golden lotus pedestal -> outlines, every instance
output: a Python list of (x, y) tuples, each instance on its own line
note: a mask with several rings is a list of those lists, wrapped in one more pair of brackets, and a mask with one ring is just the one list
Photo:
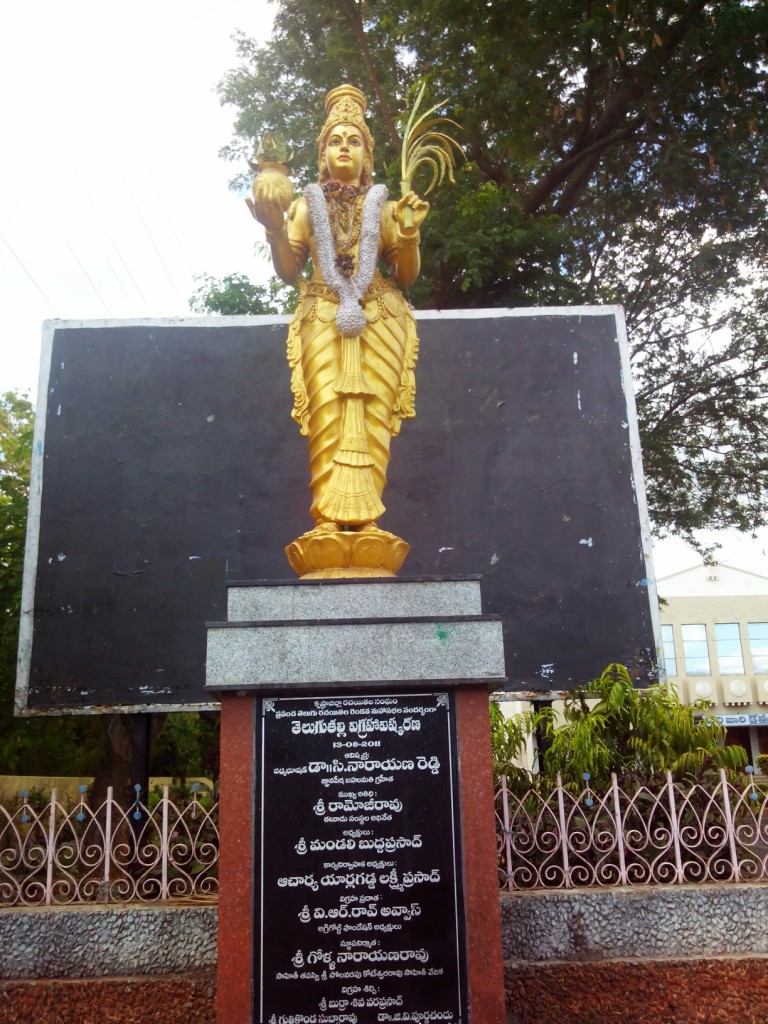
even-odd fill
[(395, 576), (401, 567), (410, 549), (409, 545), (399, 537), (372, 525), (368, 525), (358, 530), (329, 529), (323, 525), (302, 535), (284, 549), (293, 570), (303, 579), (387, 577)]

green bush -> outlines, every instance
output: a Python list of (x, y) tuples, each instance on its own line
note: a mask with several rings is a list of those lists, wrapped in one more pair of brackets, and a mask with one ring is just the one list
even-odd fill
[[(501, 712), (493, 706), (491, 712), (494, 772), (497, 778), (506, 773), (511, 786), (554, 787), (558, 773), (569, 788), (581, 788), (586, 777), (597, 788), (609, 786), (613, 772), (623, 784), (634, 783), (640, 785), (662, 780), (668, 770), (677, 779), (700, 781), (721, 767), (737, 772), (747, 765), (747, 753), (741, 745), (723, 745), (727, 729), (707, 711), (706, 701), (683, 705), (674, 689), (662, 683), (643, 690), (635, 689), (625, 666), (611, 663), (597, 679), (572, 691), (565, 699), (562, 719), (549, 707), (501, 721)], [(540, 732), (547, 740), (538, 775), (517, 766), (513, 761), (524, 754), (528, 738)]]

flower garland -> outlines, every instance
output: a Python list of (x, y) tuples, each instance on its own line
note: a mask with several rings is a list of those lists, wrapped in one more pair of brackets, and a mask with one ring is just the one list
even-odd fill
[(365, 293), (370, 285), (378, 262), (378, 251), (381, 211), (388, 194), (387, 186), (380, 184), (372, 186), (365, 197), (361, 222), (357, 272), (352, 276), (344, 276), (336, 264), (336, 249), (323, 191), (319, 184), (310, 184), (305, 190), (305, 196), (316, 241), (318, 262), (324, 281), (339, 295), (339, 305), (336, 315), (336, 325), (343, 337), (355, 337), (361, 334), (367, 323), (364, 311), (361, 304)]

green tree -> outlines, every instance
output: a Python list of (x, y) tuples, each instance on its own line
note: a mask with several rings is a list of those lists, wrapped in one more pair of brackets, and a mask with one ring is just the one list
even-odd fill
[(492, 763), (495, 788), (499, 787), (501, 776), (506, 776), (508, 783), (517, 791), (525, 792), (534, 785), (535, 776), (526, 765), (529, 754), (529, 742), (536, 734), (540, 719), (540, 714), (532, 711), (518, 714), (508, 717), (504, 716), (496, 702), (491, 701), (489, 706), (490, 714), (492, 749)]
[(274, 276), (266, 286), (252, 283), (245, 274), (229, 274), (220, 279), (207, 275), (196, 275), (195, 280), (197, 287), (189, 302), (191, 311), (202, 314), (237, 315), (265, 315), (291, 312), (296, 304), (297, 289), (286, 286)]
[(0, 617), (0, 653), (4, 679), (8, 674), (8, 669), (15, 666), (21, 596), (34, 416), (33, 406), (25, 397), (9, 391), (0, 400)]
[(94, 739), (94, 724), (86, 720), (69, 718), (22, 719), (14, 718), (14, 697), (30, 473), (34, 419), (33, 406), (26, 397), (10, 391), (0, 398), (0, 772), (33, 775), (87, 775), (92, 771), (97, 755)]
[[(561, 719), (549, 708), (505, 721), (492, 717), (495, 775), (507, 774), (518, 790), (534, 784), (551, 788), (559, 772), (566, 784), (581, 790), (586, 775), (596, 789), (607, 787), (614, 772), (622, 784), (661, 782), (668, 770), (676, 777), (700, 780), (717, 768), (739, 771), (747, 765), (747, 752), (739, 745), (723, 745), (727, 729), (713, 716), (707, 713), (707, 701), (683, 705), (673, 688), (661, 684), (645, 690), (636, 690), (624, 665), (612, 664), (595, 680), (567, 695)], [(548, 744), (542, 756), (540, 777), (523, 776), (515, 764), (529, 739), (538, 729), (544, 733)]]
[(151, 768), (153, 775), (178, 777), (183, 784), (189, 776), (204, 776), (216, 781), (219, 775), (219, 751), (220, 715), (215, 712), (179, 712), (165, 715), (152, 749)]
[(768, 436), (768, 292), (765, 287), (768, 243), (766, 148), (768, 69), (768, 6), (748, 0), (668, 0), (663, 4), (581, 0), (476, 3), (459, 0), (277, 0), (273, 36), (266, 45), (238, 36), (239, 65), (219, 84), (220, 99), (236, 108), (235, 139), (222, 153), (244, 167), (258, 136), (269, 130), (285, 133), (302, 183), (316, 175), (316, 138), (325, 90), (346, 79), (367, 89), (377, 143), (377, 174), (397, 188), (398, 118), (410, 106), (415, 81), (425, 79), (433, 101), (445, 98), (444, 113), (461, 122), (468, 159), (454, 187), (439, 194), (424, 228), (424, 273), (410, 296), (417, 305), (474, 307), (618, 302), (626, 312), (652, 513), (659, 532), (730, 526), (748, 530), (768, 521), (763, 494)]

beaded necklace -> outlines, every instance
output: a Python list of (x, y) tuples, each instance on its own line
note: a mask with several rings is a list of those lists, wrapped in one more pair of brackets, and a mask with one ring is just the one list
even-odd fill
[(355, 262), (352, 250), (359, 240), (364, 200), (371, 186), (359, 187), (345, 184), (334, 179), (322, 183), (321, 187), (325, 196), (329, 221), (334, 241), (336, 254), (335, 262), (341, 274), (346, 277), (351, 277), (355, 269)]

